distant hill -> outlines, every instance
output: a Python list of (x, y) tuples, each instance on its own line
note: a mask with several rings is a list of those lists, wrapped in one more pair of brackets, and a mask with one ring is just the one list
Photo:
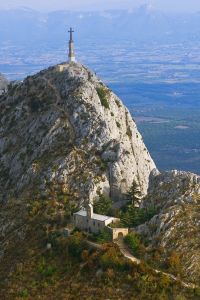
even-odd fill
[(58, 43), (66, 38), (67, 32), (67, 28), (71, 26), (75, 27), (79, 41), (84, 41), (86, 39), (111, 42), (116, 39), (118, 40), (130, 39), (131, 42), (149, 42), (153, 41), (162, 43), (171, 42), (191, 41), (200, 38), (199, 26), (200, 22), (200, 13), (188, 14), (168, 15), (152, 9), (147, 6), (142, 6), (134, 11), (118, 10), (112, 10), (101, 12), (82, 12), (56, 11), (44, 14), (33, 10), (28, 9), (0, 10), (0, 40), (4, 43), (9, 41), (17, 43), (27, 42), (29, 44), (33, 44), (37, 41), (51, 42), (56, 40)]

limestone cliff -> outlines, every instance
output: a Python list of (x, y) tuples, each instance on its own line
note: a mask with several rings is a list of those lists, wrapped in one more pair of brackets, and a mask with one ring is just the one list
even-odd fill
[(142, 193), (146, 195), (150, 173), (156, 167), (144, 144), (130, 113), (117, 96), (110, 90), (90, 71), (81, 64), (75, 63), (57, 65), (25, 79), (22, 83), (18, 83), (10, 87), (8, 92), (0, 97), (0, 199), (4, 202), (11, 197), (18, 197), (23, 194), (30, 198), (47, 198), (65, 194), (70, 196), (80, 203), (84, 200), (92, 200), (102, 193), (109, 194), (115, 201), (124, 199), (127, 191), (134, 180), (140, 185)]
[(151, 174), (149, 189), (147, 197), (142, 201), (142, 206), (147, 208), (153, 205), (157, 212), (153, 218), (148, 222), (138, 227), (137, 231), (151, 241), (151, 245), (154, 247), (162, 247), (164, 251), (162, 255), (163, 259), (169, 256), (175, 251), (180, 258), (180, 266), (182, 269), (183, 279), (196, 282), (199, 284), (200, 276), (200, 213), (200, 177), (194, 174), (187, 172), (183, 172), (174, 170), (176, 171), (165, 172), (162, 174)]

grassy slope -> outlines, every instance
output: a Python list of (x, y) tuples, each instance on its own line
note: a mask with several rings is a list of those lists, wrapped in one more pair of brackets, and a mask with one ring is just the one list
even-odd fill
[[(162, 299), (198, 299), (192, 290), (185, 290), (176, 283), (170, 282), (167, 278), (153, 273), (151, 269), (146, 265), (137, 266), (124, 259), (116, 245), (110, 244), (106, 244), (102, 251), (88, 250), (84, 242), (85, 237), (80, 233), (76, 233), (70, 238), (56, 237), (49, 239), (53, 246), (51, 250), (45, 250), (48, 239), (37, 218), (35, 225), (34, 232), (29, 232), (25, 240), (20, 244), (15, 245), (15, 251), (10, 252), (13, 266), (9, 275), (7, 281), (1, 281), (0, 292), (0, 299), (4, 300), (21, 299), (86, 299), (141, 299), (153, 299), (157, 300)], [(101, 276), (96, 275), (100, 269)], [(6, 263), (5, 259), (4, 268)]]

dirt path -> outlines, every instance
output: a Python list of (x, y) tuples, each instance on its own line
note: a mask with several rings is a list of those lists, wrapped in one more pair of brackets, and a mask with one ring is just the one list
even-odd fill
[(132, 255), (126, 246), (123, 241), (123, 239), (117, 239), (119, 240), (115, 240), (114, 243), (116, 243), (118, 246), (121, 252), (124, 256), (125, 257), (133, 262), (137, 264), (140, 264), (141, 262), (141, 261)]
[[(132, 262), (138, 265), (142, 263), (142, 261), (131, 254), (128, 248), (125, 244), (122, 237), (119, 239), (114, 241), (115, 244), (117, 244), (121, 252), (124, 256), (124, 257), (128, 259)], [(177, 282), (181, 284), (182, 286), (186, 288), (190, 288), (194, 289), (198, 287), (194, 284), (190, 283), (186, 283), (175, 276), (169, 273), (164, 272), (160, 270), (153, 268), (151, 269), (157, 274), (165, 275), (166, 276), (172, 280)], [(87, 245), (94, 249), (100, 250), (102, 249), (102, 245), (96, 244), (98, 243), (91, 242), (87, 240)]]
[[(116, 243), (118, 246), (121, 252), (124, 256), (125, 257), (134, 263), (139, 265), (142, 261), (131, 254), (129, 250), (125, 244), (122, 238), (121, 239), (115, 240), (114, 243)], [(173, 280), (180, 283), (183, 287), (187, 288), (191, 288), (193, 289), (198, 287), (194, 284), (190, 283), (186, 283), (182, 281), (175, 276), (169, 273), (164, 272), (157, 269), (152, 268), (155, 273), (158, 274), (164, 275)]]

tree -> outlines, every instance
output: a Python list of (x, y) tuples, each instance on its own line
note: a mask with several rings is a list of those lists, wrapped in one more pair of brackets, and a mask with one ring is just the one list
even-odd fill
[(108, 197), (107, 197), (104, 195), (100, 195), (99, 198), (99, 200), (95, 202), (93, 208), (94, 206), (94, 212), (98, 214), (107, 215), (109, 215), (111, 212), (112, 204), (112, 200)]
[(141, 192), (139, 185), (135, 182), (137, 181), (133, 181), (132, 185), (128, 193), (128, 197), (130, 200), (133, 206), (138, 207), (139, 205), (140, 200), (142, 195)]
[(120, 217), (122, 223), (124, 227), (130, 227), (134, 226), (135, 220), (135, 216), (136, 210), (134, 206), (132, 205), (128, 205), (125, 210), (121, 212)]
[(79, 232), (76, 232), (68, 238), (68, 247), (69, 253), (75, 257), (80, 258), (83, 250), (84, 250), (84, 238), (83, 233)]

